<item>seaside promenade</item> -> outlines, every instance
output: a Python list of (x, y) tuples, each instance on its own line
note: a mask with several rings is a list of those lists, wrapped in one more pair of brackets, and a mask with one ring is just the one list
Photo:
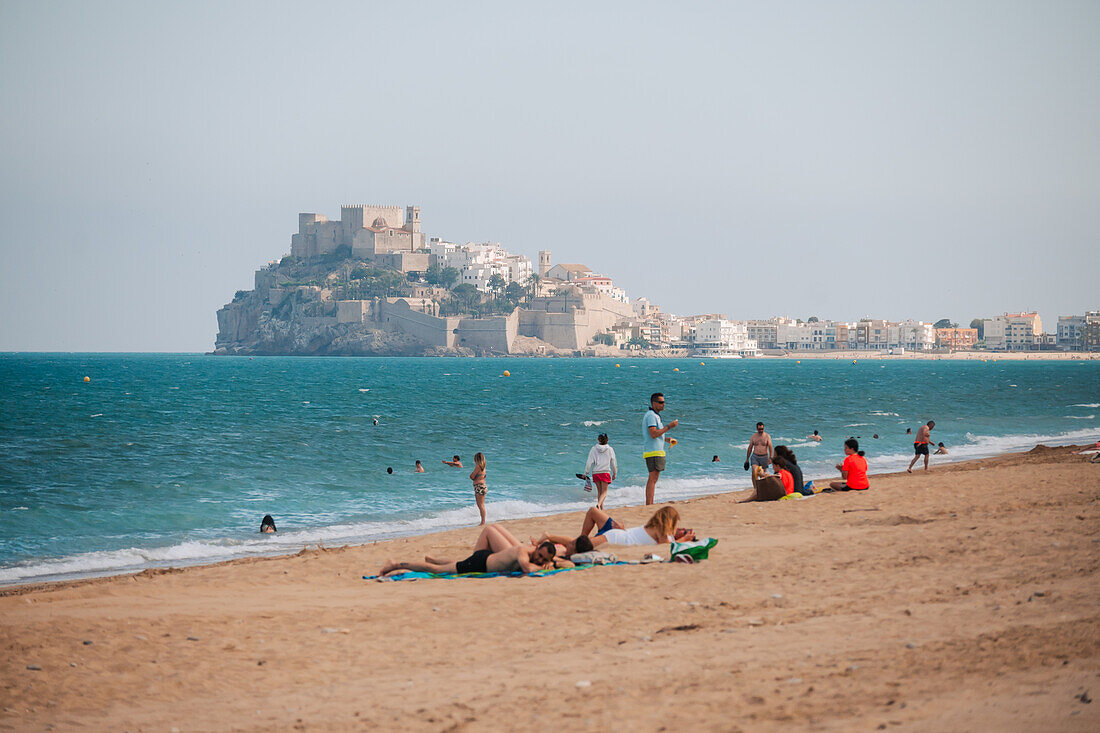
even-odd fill
[[(1100, 610), (1096, 604), (1100, 558), (1100, 468), (1065, 448), (1040, 450), (938, 467), (926, 474), (874, 476), (871, 491), (738, 506), (736, 493), (676, 503), (688, 527), (721, 540), (705, 563), (596, 567), (542, 578), (381, 583), (361, 580), (390, 556), (461, 555), (476, 538), (477, 528), (291, 556), (0, 591), (0, 728), (15, 730), (347, 730), (383, 727), (402, 730), (1097, 730), (1100, 706), (1084, 702), (1100, 692)], [(541, 530), (576, 531), (579, 514), (507, 522), (521, 538)], [(636, 506), (615, 513), (632, 525), (650, 513)], [(621, 558), (633, 559), (645, 548), (616, 548)]]

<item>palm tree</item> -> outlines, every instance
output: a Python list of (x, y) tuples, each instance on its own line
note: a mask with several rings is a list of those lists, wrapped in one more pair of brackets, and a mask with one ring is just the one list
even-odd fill
[(539, 284), (542, 277), (537, 273), (532, 273), (529, 279), (531, 287), (530, 294), (528, 298), (528, 304), (534, 298), (538, 297)]

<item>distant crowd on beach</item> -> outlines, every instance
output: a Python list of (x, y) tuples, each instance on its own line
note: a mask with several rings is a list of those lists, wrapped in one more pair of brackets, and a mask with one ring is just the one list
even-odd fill
[[(750, 474), (753, 491), (743, 502), (772, 501), (827, 493), (869, 490), (868, 462), (859, 443), (859, 436), (847, 436), (842, 445), (844, 457), (835, 466), (841, 479), (818, 486), (805, 480), (795, 452), (787, 445), (775, 445), (763, 422), (758, 422), (749, 439), (743, 466)], [(531, 545), (536, 548), (547, 542), (556, 546), (554, 554), (545, 551), (536, 558), (551, 564), (577, 552), (577, 547), (603, 544), (660, 544), (665, 537), (679, 539), (676, 533), (678, 517), (670, 506), (659, 511), (650, 524), (631, 530), (612, 519), (603, 508), (610, 486), (618, 477), (618, 460), (607, 433), (601, 433), (589, 451), (583, 473), (575, 474), (585, 482), (586, 491), (596, 490), (596, 503), (588, 512), (581, 535), (574, 539), (550, 534)], [(667, 465), (667, 450), (678, 443), (668, 434), (680, 425), (678, 418), (665, 423), (661, 416), (666, 408), (666, 396), (658, 391), (650, 396), (649, 406), (642, 418), (641, 453), (647, 472), (645, 504), (654, 505), (659, 480)], [(469, 475), (482, 526), (486, 528), (474, 552), (505, 547), (506, 530), (486, 524), (487, 460), (483, 452), (477, 452), (473, 458), (474, 467)], [(918, 428), (913, 440), (914, 456), (907, 469), (911, 473), (915, 464), (923, 458), (923, 469), (929, 470), (929, 456), (948, 454), (942, 441), (933, 453), (931, 433), (936, 423), (930, 420)], [(521, 566), (534, 561), (528, 552), (520, 562), (520, 554), (512, 553), (508, 562)], [(440, 462), (452, 468), (464, 468), (460, 454)], [(267, 515), (260, 530), (269, 533), (275, 532), (274, 520)], [(820, 444), (824, 439), (816, 428), (806, 439)], [(420, 474), (426, 470), (418, 458), (412, 470)], [(721, 462), (720, 455), (713, 455), (712, 462)], [(599, 529), (592, 539), (587, 538), (593, 529)], [(906, 436), (914, 435), (909, 427)]]

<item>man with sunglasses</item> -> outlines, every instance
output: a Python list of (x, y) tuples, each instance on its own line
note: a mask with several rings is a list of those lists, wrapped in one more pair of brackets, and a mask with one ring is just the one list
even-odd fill
[(662, 422), (660, 415), (665, 406), (665, 399), (663, 394), (658, 392), (651, 395), (650, 406), (643, 419), (643, 429), (644, 435), (643, 454), (649, 474), (646, 486), (646, 504), (650, 505), (654, 503), (655, 488), (661, 471), (665, 469), (665, 434), (678, 425), (678, 420), (674, 420), (666, 426)]

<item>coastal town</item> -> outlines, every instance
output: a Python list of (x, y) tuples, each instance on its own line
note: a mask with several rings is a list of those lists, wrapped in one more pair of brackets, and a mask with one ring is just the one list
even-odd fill
[(539, 250), (537, 263), (494, 242), (460, 244), (423, 233), (420, 206), (344, 205), (337, 221), (316, 213), (300, 213), (298, 231), (291, 236), (291, 253), (257, 271), (253, 291), (241, 291), (219, 311), (215, 354), (458, 355), (611, 356), (696, 356), (712, 358), (746, 358), (800, 353), (823, 355), (848, 351), (895, 355), (970, 352), (1100, 352), (1100, 310), (1059, 317), (1056, 330), (1046, 332), (1037, 311), (978, 316), (964, 326), (946, 319), (892, 321), (868, 316), (855, 322), (781, 316), (746, 321), (720, 312), (689, 315), (674, 315), (646, 297), (632, 297), (610, 276), (581, 263), (554, 263), (551, 250)]

